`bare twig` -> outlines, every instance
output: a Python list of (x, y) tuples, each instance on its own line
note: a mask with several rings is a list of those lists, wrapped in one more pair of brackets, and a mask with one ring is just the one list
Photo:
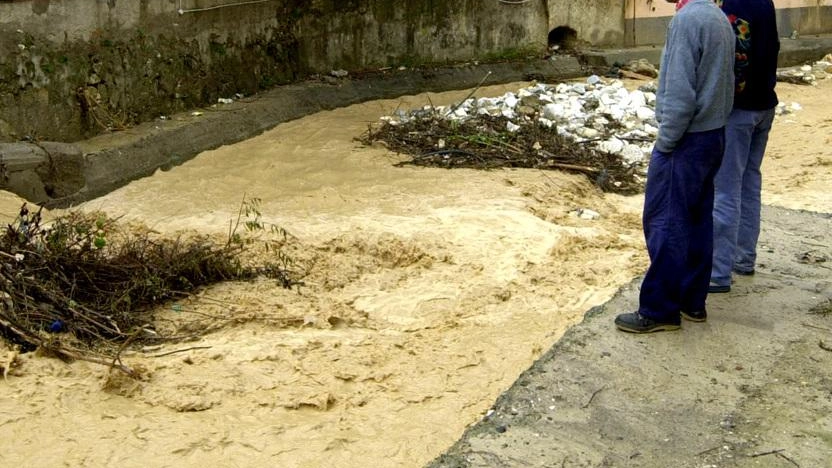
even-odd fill
[(749, 455), (749, 458), (755, 458), (770, 455), (777, 454), (781, 452), (785, 451), (785, 449), (775, 449), (777, 450), (773, 450), (762, 452), (760, 452)]
[(719, 449), (722, 447), (720, 446), (716, 446), (702, 451), (696, 454), (696, 456), (701, 456)]
[(606, 388), (606, 384), (593, 393), (589, 399), (583, 406), (581, 407), (585, 409), (589, 407), (597, 395)]
[(812, 325), (804, 322), (804, 323), (801, 324), (806, 327), (820, 330), (832, 332), (832, 329), (829, 329), (829, 328)]
[(154, 357), (162, 357), (174, 354), (179, 353), (185, 352), (193, 350), (208, 349), (212, 348), (212, 346), (196, 346), (192, 347), (186, 348), (158, 354), (151, 356)]
[(775, 455), (777, 456), (784, 459), (788, 461), (795, 466), (799, 468), (800, 468), (800, 465), (792, 459), (784, 454), (779, 452)]
[(447, 114), (452, 114), (466, 101), (474, 95), (485, 82), (492, 72), (488, 71), (486, 74), (474, 89), (462, 100), (447, 112)]

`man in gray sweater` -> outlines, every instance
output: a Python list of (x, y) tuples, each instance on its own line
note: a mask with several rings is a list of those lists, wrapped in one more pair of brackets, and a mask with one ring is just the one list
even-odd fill
[(656, 111), (660, 127), (648, 170), (643, 215), (645, 238), (651, 263), (642, 283), (638, 311), (619, 315), (615, 320), (616, 327), (625, 332), (644, 333), (679, 329), (682, 317), (695, 321), (704, 321), (706, 317), (705, 305), (711, 272), (713, 244), (713, 227), (714, 179), (721, 162), (725, 142), (724, 128), (733, 103), (735, 36), (726, 16), (712, 0), (667, 0), (677, 4), (677, 12), (670, 24), (661, 63)]

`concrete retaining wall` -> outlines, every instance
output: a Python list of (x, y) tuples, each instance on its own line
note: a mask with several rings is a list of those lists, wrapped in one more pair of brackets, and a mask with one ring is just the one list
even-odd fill
[(575, 35), (576, 40), (599, 45), (621, 45), (624, 33), (623, 0), (539, 0), (511, 3), (498, 0), (403, 0), (397, 3), (386, 0), (256, 0), (0, 0), (0, 141), (13, 141), (28, 136), (34, 139), (74, 141), (196, 107), (217, 103), (217, 99), (250, 94), (340, 68), (355, 72), (381, 68), (472, 61), (495, 61), (545, 55), (551, 30), (561, 27)]
[(11, 141), (27, 136), (38, 139), (73, 141), (187, 109), (216, 103), (218, 98), (246, 95), (336, 69), (359, 70), (482, 59), (502, 59), (528, 55), (540, 56), (546, 49), (548, 29), (543, 1), (514, 5), (491, 0), (466, 0), (443, 2), (428, 0), (393, 2), (378, 0), (333, 1), (307, 0), (240, 2), (221, 0), (0, 0), (0, 141)]
[(59, 199), (76, 193), (86, 185), (82, 151), (75, 145), (57, 142), (41, 142), (37, 143), (17, 142), (15, 143), (0, 143), (0, 189), (12, 192), (34, 203), (46, 203), (53, 199)]

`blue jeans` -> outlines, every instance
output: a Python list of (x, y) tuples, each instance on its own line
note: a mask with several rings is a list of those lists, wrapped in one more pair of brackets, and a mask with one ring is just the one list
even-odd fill
[(761, 193), (762, 176), (760, 170), (775, 113), (774, 109), (762, 111), (734, 109), (730, 115), (726, 129), (726, 146), (722, 164), (715, 180), (714, 229), (714, 248), (711, 282), (723, 286), (731, 285), (731, 269), (746, 273), (754, 272), (756, 260), (756, 250), (760, 229)]
[(723, 156), (724, 146), (724, 128), (716, 130), (685, 134), (672, 153), (664, 153), (654, 149), (648, 169), (643, 216), (644, 233), (651, 263), (642, 282), (639, 301), (639, 314), (652, 319), (665, 322), (680, 322), (680, 311), (704, 311), (711, 268), (713, 241), (713, 221), (714, 179)]

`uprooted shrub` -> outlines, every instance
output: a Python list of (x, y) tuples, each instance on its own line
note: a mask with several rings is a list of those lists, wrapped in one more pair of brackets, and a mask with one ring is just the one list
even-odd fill
[[(24, 204), (14, 222), (8, 225), (0, 240), (0, 335), (25, 350), (39, 348), (58, 357), (116, 364), (120, 347), (129, 342), (176, 340), (177, 336), (162, 336), (155, 332), (148, 333), (148, 325), (153, 321), (152, 310), (163, 303), (187, 296), (203, 286), (227, 280), (246, 280), (261, 276), (273, 278), (284, 288), (299, 287), (302, 274), (292, 270), (292, 261), (276, 249), (273, 262), (261, 265), (247, 265), (240, 259), (248, 244), (239, 231), (264, 229), (258, 209), (259, 199), (243, 201), (238, 218), (230, 224), (227, 241), (218, 243), (207, 236), (163, 237), (144, 227), (122, 223), (101, 213), (70, 212), (46, 223), (40, 210), (33, 212)], [(273, 229), (285, 238), (289, 235), (281, 229)], [(131, 371), (119, 363), (121, 370)]]

